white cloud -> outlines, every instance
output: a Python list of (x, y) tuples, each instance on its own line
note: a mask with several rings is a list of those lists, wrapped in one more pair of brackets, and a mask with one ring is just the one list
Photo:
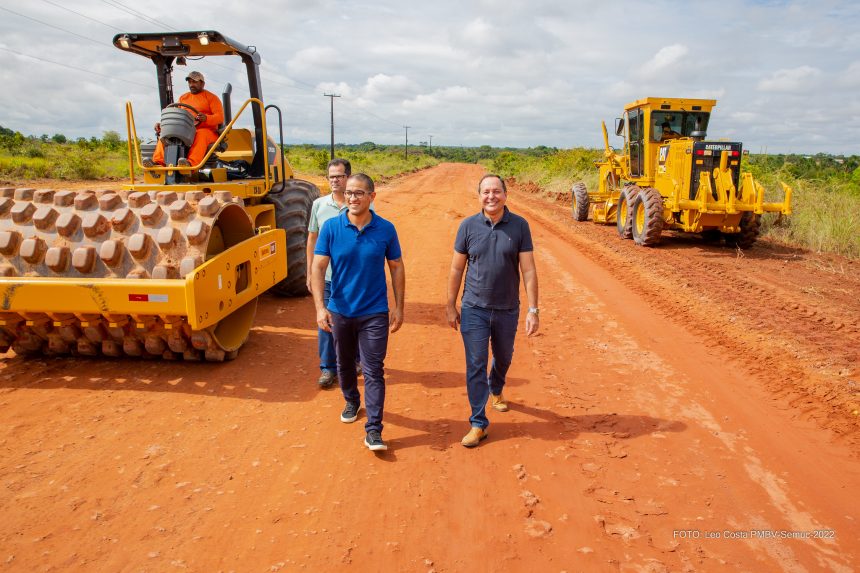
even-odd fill
[(836, 83), (841, 87), (852, 88), (860, 87), (860, 61), (855, 61), (848, 66), (845, 70), (840, 73)]
[[(154, 68), (148, 60), (118, 51), (108, 44), (117, 30), (197, 29), (200, 13), (208, 14), (205, 25), (260, 51), (264, 100), (284, 110), (284, 128), (290, 142), (327, 142), (329, 134), (329, 100), (322, 93), (341, 94), (334, 102), (338, 142), (402, 142), (403, 125), (410, 125), (410, 139), (432, 133), (434, 145), (603, 146), (599, 126), (619, 115), (625, 103), (647, 96), (714, 97), (720, 100), (708, 130), (716, 137), (730, 136), (755, 149), (860, 153), (860, 145), (842, 116), (860, 117), (860, 100), (853, 95), (860, 83), (859, 3), (841, 2), (822, 9), (810, 0), (792, 0), (789, 4), (747, 0), (685, 4), (683, 11), (667, 0), (658, 0), (649, 11), (633, 1), (482, 0), (475, 2), (444, 0), (414, 5), (390, 0), (261, 0), (255, 11), (224, 3), (214, 11), (210, 0), (188, 0), (178, 12), (171, 0), (148, 0), (147, 13), (164, 24), (158, 26), (99, 0), (76, 0), (73, 9), (98, 23), (44, 2), (20, 2), (9, 8), (55, 27), (7, 13), (0, 19), (0, 125), (33, 134), (61, 132), (70, 137), (100, 135), (106, 128), (124, 132), (123, 102), (132, 100), (139, 128), (149, 130), (158, 113)], [(176, 70), (175, 92), (184, 91), (183, 73), (197, 67), (207, 75), (207, 87), (217, 94), (228, 81), (234, 86), (233, 109), (238, 109), (247, 94), (243, 67), (237, 58), (207, 58)], [(725, 13), (744, 14), (744, 18), (725, 18)]]
[(463, 29), (462, 36), (465, 41), (476, 46), (485, 47), (491, 47), (497, 44), (500, 35), (493, 26), (482, 17), (479, 17), (468, 23)]
[(306, 73), (312, 70), (321, 68), (328, 69), (336, 69), (341, 66), (343, 62), (339, 53), (335, 48), (328, 46), (312, 46), (298, 51), (293, 57), (288, 60), (287, 65), (289, 69), (296, 73)]
[(755, 121), (759, 118), (758, 114), (754, 112), (740, 111), (736, 111), (728, 114), (732, 121), (737, 124), (746, 123)]
[(345, 82), (321, 82), (317, 87), (320, 93), (333, 93), (345, 98), (350, 98), (356, 95), (357, 90), (347, 83)]
[(369, 53), (385, 57), (433, 58), (454, 59), (463, 55), (450, 46), (435, 43), (431, 44), (424, 44), (410, 41), (411, 42), (377, 44), (369, 47)]
[(813, 67), (804, 65), (799, 67), (788, 69), (781, 69), (774, 72), (767, 78), (761, 80), (757, 86), (757, 90), (768, 92), (777, 92), (804, 93), (815, 90), (818, 78), (822, 75), (821, 70)]
[(661, 73), (665, 73), (673, 67), (679, 65), (690, 50), (684, 45), (680, 44), (675, 44), (663, 47), (650, 59), (642, 65), (640, 75), (644, 77), (652, 77)]
[(457, 104), (463, 104), (477, 100), (477, 95), (472, 88), (461, 86), (451, 86), (426, 94), (420, 94), (413, 99), (404, 101), (404, 107), (411, 110), (424, 111), (442, 106)]
[(380, 73), (368, 78), (361, 92), (361, 97), (371, 100), (377, 100), (399, 98), (404, 98), (413, 94), (419, 87), (416, 83), (405, 76), (399, 75), (392, 76)]

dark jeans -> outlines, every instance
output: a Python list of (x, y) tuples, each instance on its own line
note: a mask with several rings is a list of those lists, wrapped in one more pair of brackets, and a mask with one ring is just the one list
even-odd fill
[[(324, 372), (337, 372), (337, 362), (333, 336), (331, 332), (318, 328), (318, 352), (320, 360), (320, 370)], [(324, 298), (324, 306), (328, 306), (331, 293), (331, 281), (325, 281)]]
[[(485, 410), (490, 393), (496, 395), (501, 394), (505, 383), (505, 377), (512, 360), (519, 313), (519, 308), (508, 310), (493, 310), (476, 307), (462, 306), (461, 311), (461, 320), (460, 329), (464, 344), (466, 360), (466, 378), (468, 399), (471, 407), (470, 424), (474, 427), (486, 428), (489, 424)], [(489, 376), (487, 372), (490, 346), (492, 348), (493, 358)]]
[(365, 407), (367, 414), (366, 431), (376, 430), (381, 432), (383, 428), (382, 422), (385, 394), (384, 361), (386, 355), (389, 332), (389, 317), (387, 312), (351, 318), (331, 312), (332, 322), (332, 332), (334, 336), (340, 385), (346, 401), (355, 404), (360, 404), (361, 398), (357, 383), (356, 359), (360, 351), (361, 365), (363, 370), (365, 391)]

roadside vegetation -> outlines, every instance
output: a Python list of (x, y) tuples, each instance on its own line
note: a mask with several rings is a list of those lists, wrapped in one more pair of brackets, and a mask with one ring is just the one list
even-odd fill
[[(813, 156), (789, 155), (750, 155), (743, 158), (742, 169), (750, 171), (766, 190), (765, 200), (769, 202), (783, 201), (783, 192), (779, 182), (784, 182), (793, 188), (792, 205), (793, 214), (789, 218), (767, 213), (763, 218), (763, 236), (785, 243), (805, 247), (817, 252), (835, 253), (854, 258), (860, 258), (860, 156), (840, 157), (821, 154)], [(503, 151), (486, 164), (489, 169), (507, 178), (515, 178), (520, 184), (535, 185), (548, 197), (569, 199), (571, 185), (577, 181), (584, 181), (590, 190), (597, 186), (597, 170), (592, 163), (603, 156), (603, 150), (580, 149), (564, 150), (544, 150), (532, 150)]]
[[(820, 154), (813, 156), (787, 155), (751, 155), (744, 158), (743, 164), (767, 190), (766, 201), (781, 201), (783, 196), (779, 180), (793, 187), (793, 213), (790, 217), (764, 216), (763, 235), (788, 244), (798, 245), (819, 252), (835, 253), (860, 259), (860, 156), (838, 157)], [(542, 146), (526, 149), (479, 147), (410, 146), (407, 157), (401, 145), (382, 145), (365, 142), (353, 145), (337, 144), (336, 155), (350, 159), (356, 171), (363, 171), (375, 179), (382, 180), (445, 162), (481, 163), (489, 170), (555, 199), (569, 200), (571, 185), (577, 181), (584, 181), (591, 190), (597, 185), (597, 171), (592, 164), (603, 156), (603, 150), (578, 148), (563, 150)], [(100, 137), (69, 139), (62, 134), (35, 136), (27, 136), (0, 126), (0, 179), (10, 181), (38, 179), (83, 180), (89, 179), (118, 180), (128, 177), (126, 144), (117, 132), (107, 131)], [(290, 145), (284, 150), (293, 169), (300, 173), (324, 175), (330, 152), (328, 145)]]
[[(368, 142), (358, 145), (336, 145), (336, 156), (349, 160), (353, 164), (353, 172), (364, 172), (376, 181), (384, 180), (401, 174), (415, 171), (436, 165), (439, 161), (436, 157), (423, 152), (423, 150), (410, 148), (408, 156), (404, 154), (403, 146), (384, 146)], [(330, 158), (330, 146), (310, 145), (292, 145), (285, 148), (287, 158), (294, 171), (322, 176), (326, 174), (326, 168)]]
[(116, 179), (128, 176), (126, 143), (122, 140), (117, 132), (109, 131), (101, 138), (97, 138), (70, 140), (60, 133), (53, 136), (43, 135), (39, 137), (27, 136), (0, 126), (0, 178), (10, 180), (24, 180), (45, 178), (66, 180), (77, 179)]

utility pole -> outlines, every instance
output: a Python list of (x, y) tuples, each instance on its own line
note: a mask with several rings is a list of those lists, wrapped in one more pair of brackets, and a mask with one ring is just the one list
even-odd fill
[(432, 135), (429, 135), (429, 151), (432, 152)]
[(408, 130), (410, 126), (408, 126), (404, 125), (405, 132), (406, 136), (405, 141), (405, 150), (404, 148), (405, 156), (404, 154), (405, 159), (408, 159)]
[(336, 97), (342, 97), (338, 94), (324, 94), (324, 97), (329, 97), (331, 104), (331, 135), (330, 158), (333, 160), (335, 156), (334, 149), (335, 144), (334, 127), (333, 99)]

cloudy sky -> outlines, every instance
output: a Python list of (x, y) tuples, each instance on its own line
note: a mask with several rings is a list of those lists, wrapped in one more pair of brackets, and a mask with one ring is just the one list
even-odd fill
[[(125, 0), (0, 0), (0, 124), (28, 134), (100, 135), (108, 129), (125, 133), (124, 104), (132, 101), (141, 135), (148, 135), (158, 115), (154, 68), (148, 60), (118, 50), (110, 44), (114, 33), (215, 29), (241, 43), (256, 46), (262, 58), (264, 100), (285, 111), (285, 137), (288, 143), (326, 143), (329, 138), (329, 100), (323, 93), (341, 94), (335, 101), (336, 141), (399, 143), (408, 124), (410, 144), (432, 139), (433, 145), (601, 147), (600, 120), (611, 124), (626, 102), (649, 96), (717, 98), (708, 137), (741, 140), (750, 151), (860, 154), (860, 3), (853, 1), (718, 0), (714, 1), (438, 0), (417, 3), (391, 0), (259, 0), (255, 2)], [(219, 95), (226, 81), (234, 85), (234, 110), (247, 95), (246, 81), (237, 57), (194, 61), (177, 73), (177, 93), (185, 92), (184, 73), (198, 68), (207, 75), (207, 88)]]

